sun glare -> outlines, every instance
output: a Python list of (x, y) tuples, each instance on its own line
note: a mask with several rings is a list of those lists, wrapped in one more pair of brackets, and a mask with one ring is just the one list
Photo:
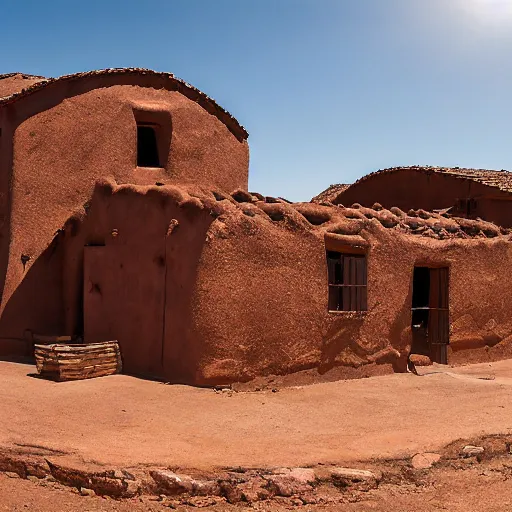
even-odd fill
[(512, 0), (464, 0), (478, 18), (484, 21), (496, 23), (512, 21)]

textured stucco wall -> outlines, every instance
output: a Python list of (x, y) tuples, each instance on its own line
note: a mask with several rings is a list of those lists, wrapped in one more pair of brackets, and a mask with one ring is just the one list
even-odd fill
[[(346, 313), (337, 314), (327, 313), (327, 278), (323, 239), (313, 234), (293, 234), (279, 228), (259, 227), (249, 220), (253, 227), (244, 231), (241, 224), (231, 226), (228, 221), (226, 231), (234, 233), (229, 239), (217, 238), (205, 248), (198, 278), (197, 304), (194, 327), (202, 334), (201, 380), (210, 381), (251, 378), (269, 372), (286, 373), (308, 367), (328, 368), (333, 365), (359, 366), (373, 362), (374, 354), (382, 353), (385, 361), (390, 362), (388, 348), (396, 349), (403, 358), (394, 364), (400, 368), (411, 343), (411, 309), (413, 269), (415, 265), (449, 266), (450, 270), (450, 299), (453, 349), (484, 346), (481, 331), (489, 331), (491, 345), (512, 335), (512, 320), (506, 298), (512, 291), (512, 279), (507, 269), (512, 268), (512, 247), (509, 241), (437, 241), (397, 234), (375, 224), (360, 234), (370, 242), (368, 257), (368, 312), (362, 315)], [(464, 355), (463, 351), (456, 356), (456, 362), (464, 362)], [(482, 354), (480, 360), (487, 360), (488, 356)], [(217, 290), (223, 291), (211, 300)]]
[[(487, 360), (508, 355), (512, 323), (507, 297), (512, 293), (512, 245), (508, 238), (436, 240), (385, 227), (377, 220), (346, 219), (345, 229), (368, 243), (368, 312), (363, 314), (327, 312), (327, 274), (325, 256), (325, 226), (339, 226), (337, 218), (321, 226), (311, 225), (294, 206), (237, 203), (228, 198), (220, 201), (206, 188), (142, 187), (105, 183), (96, 189), (89, 211), (68, 222), (60, 243), (63, 248), (63, 290), (61, 299), (61, 321), (67, 334), (80, 333), (84, 245), (92, 244), (109, 256), (104, 270), (95, 269), (98, 283), (85, 283), (85, 293), (96, 292), (96, 314), (85, 313), (85, 335), (113, 337), (130, 348), (128, 372), (157, 376), (170, 381), (197, 384), (215, 384), (248, 379), (269, 373), (287, 373), (307, 368), (326, 370), (337, 365), (363, 376), (367, 368), (380, 364), (402, 371), (411, 342), (411, 296), (414, 265), (442, 265), (450, 268), (450, 301), (452, 332), (451, 360), (462, 363), (469, 358)], [(285, 215), (272, 221), (264, 211), (274, 206), (284, 209)], [(338, 209), (316, 206), (320, 215), (337, 215)], [(116, 264), (129, 270), (120, 273), (112, 270)], [(140, 276), (128, 273), (131, 268), (141, 268)], [(157, 294), (164, 302), (153, 300)]]
[[(512, 294), (512, 243), (508, 235), (463, 239), (440, 239), (406, 233), (403, 226), (385, 227), (381, 222), (390, 212), (333, 208), (314, 205), (267, 204), (262, 201), (238, 203), (220, 191), (201, 186), (179, 187), (120, 185), (105, 181), (97, 186), (89, 207), (68, 220), (52, 251), (38, 259), (27, 275), (40, 291), (29, 301), (33, 289), (20, 287), (19, 309), (13, 308), (11, 332), (16, 334), (36, 325), (47, 334), (60, 324), (64, 334), (80, 334), (85, 324), (85, 339), (118, 338), (126, 356), (126, 371), (172, 381), (203, 385), (226, 383), (273, 373), (282, 374), (313, 367), (323, 371), (336, 366), (346, 368), (349, 376), (362, 376), (377, 365), (403, 370), (411, 342), (411, 302), (414, 265), (449, 266), (451, 338), (450, 361), (491, 360), (512, 355), (512, 314), (507, 298)], [(344, 243), (364, 241), (368, 247), (368, 313), (328, 313), (327, 273), (324, 238), (328, 232), (342, 232)], [(84, 272), (84, 248), (100, 254), (89, 271)], [(62, 287), (60, 292), (51, 283), (60, 270)], [(49, 267), (54, 269), (45, 282), (38, 280)], [(27, 318), (21, 313), (28, 303), (32, 309)]]
[(512, 195), (494, 188), (466, 179), (458, 178), (454, 176), (433, 171), (398, 170), (394, 172), (376, 173), (351, 186), (337, 196), (336, 203), (348, 206), (357, 203), (370, 207), (375, 203), (379, 203), (388, 208), (395, 206), (405, 211), (422, 208), (429, 211), (451, 207), (455, 205), (457, 199), (475, 198), (477, 207), (473, 215), (505, 227), (512, 227), (512, 210), (511, 205)]
[[(0, 258), (2, 276), (6, 276), (2, 300), (2, 309), (33, 263), (39, 258), (57, 231), (74, 211), (89, 201), (96, 179), (110, 177), (121, 183), (149, 184), (162, 183), (205, 183), (228, 192), (238, 188), (246, 189), (248, 177), (248, 146), (246, 141), (239, 141), (220, 120), (178, 92), (131, 85), (114, 85), (102, 88), (99, 78), (96, 89), (82, 91), (71, 85), (56, 84), (54, 89), (43, 91), (0, 109), (0, 118), (4, 127), (1, 141), (0, 170), (3, 177), (0, 189), (4, 226), (0, 233), (7, 242), (2, 244)], [(167, 114), (172, 121), (172, 136), (165, 170), (149, 170), (136, 168), (136, 125), (133, 110)], [(31, 257), (24, 270), (20, 260), (22, 254)]]

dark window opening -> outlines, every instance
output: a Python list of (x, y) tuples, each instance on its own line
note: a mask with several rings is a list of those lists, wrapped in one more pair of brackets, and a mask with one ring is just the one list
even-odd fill
[(137, 166), (142, 167), (160, 167), (160, 162), (158, 150), (157, 137), (155, 127), (146, 125), (137, 125)]
[(468, 217), (475, 213), (477, 205), (475, 199), (471, 198), (466, 198), (464, 199), (458, 199), (456, 202), (456, 209), (458, 214), (467, 216)]
[(413, 287), (412, 308), (429, 307), (430, 282), (430, 268), (426, 267), (415, 267), (413, 277)]
[(415, 266), (413, 276), (412, 316), (412, 327), (417, 330), (420, 329), (426, 331), (428, 325), (429, 315), (430, 287), (430, 268), (426, 267), (416, 267)]
[(367, 260), (365, 255), (359, 255), (347, 254), (331, 251), (327, 251), (328, 276), (329, 290), (329, 298), (328, 307), (329, 311), (367, 311)]

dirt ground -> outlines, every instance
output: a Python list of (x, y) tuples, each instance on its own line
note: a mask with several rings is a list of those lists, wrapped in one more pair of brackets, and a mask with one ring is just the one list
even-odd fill
[(296, 466), (410, 456), (417, 452), (432, 451), (456, 439), (481, 435), (512, 432), (512, 377), (512, 360), (457, 368), (425, 367), (420, 370), (427, 375), (400, 374), (261, 392), (235, 392), (167, 385), (120, 375), (83, 381), (56, 383), (27, 376), (36, 370), (32, 366), (0, 362), (0, 447), (101, 465), (131, 467), (143, 465), (207, 468), (229, 466), (261, 467), (278, 466)]
[[(512, 510), (512, 460), (500, 459), (480, 464), (476, 463), (464, 468), (449, 467), (430, 470), (421, 474), (415, 482), (399, 482), (380, 486), (375, 490), (346, 498), (334, 494), (325, 500), (330, 502), (318, 505), (297, 505), (296, 500), (280, 499), (248, 505), (231, 505), (221, 502), (206, 509), (212, 512), (248, 510), (280, 512), (295, 509), (314, 512), (326, 511), (363, 512), (373, 511), (390, 512), (426, 512), (446, 510), (453, 512), (499, 512)], [(10, 478), (0, 474), (0, 511), (63, 512), (163, 512), (173, 508), (184, 511), (191, 511), (209, 504), (208, 500), (196, 501), (194, 506), (171, 505), (166, 499), (143, 497), (122, 501), (98, 497), (85, 497), (56, 484), (44, 485), (25, 480)]]
[[(211, 390), (161, 384), (120, 375), (86, 381), (55, 383), (32, 377), (33, 366), (0, 362), (0, 448), (21, 456), (47, 458), (62, 464), (91, 469), (168, 467), (216, 470), (228, 467), (268, 468), (335, 464), (381, 471), (387, 475), (376, 488), (362, 492), (336, 488), (330, 483), (317, 488), (314, 502), (276, 496), (270, 501), (231, 505), (222, 497), (196, 497), (188, 504), (146, 494), (119, 501), (107, 497), (81, 496), (76, 488), (66, 487), (50, 478), (24, 480), (11, 473), (0, 473), (0, 511), (136, 511), (190, 510), (207, 505), (212, 512), (245, 509), (282, 511), (297, 508), (314, 512), (323, 510), (364, 511), (499, 511), (512, 509), (512, 457), (509, 446), (512, 442), (512, 409), (510, 405), (512, 386), (512, 360), (454, 368), (437, 366), (419, 368), (421, 375), (400, 374), (356, 380), (287, 387), (277, 378), (261, 385), (262, 391)], [(481, 459), (460, 457), (460, 448), (472, 439), (500, 434), (501, 451)], [(418, 470), (411, 467), (411, 456), (425, 452), (441, 453), (442, 461), (430, 469)]]

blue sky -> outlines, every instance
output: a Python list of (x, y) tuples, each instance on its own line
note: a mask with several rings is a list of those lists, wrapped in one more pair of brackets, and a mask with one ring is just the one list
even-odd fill
[(512, 169), (512, 0), (73, 0), (0, 0), (2, 15), (0, 73), (16, 71), (53, 76), (92, 69), (137, 66), (172, 72), (212, 96), (248, 129), (251, 152), (250, 190), (306, 201), (332, 183), (350, 183), (366, 173), (389, 166), (417, 164)]

